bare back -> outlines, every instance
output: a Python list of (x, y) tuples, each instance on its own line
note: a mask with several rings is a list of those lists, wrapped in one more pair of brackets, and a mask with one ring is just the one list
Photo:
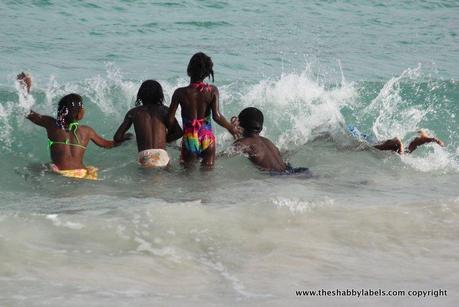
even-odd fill
[(264, 170), (275, 171), (281, 172), (285, 171), (287, 167), (285, 163), (282, 158), (278, 149), (271, 141), (266, 138), (262, 137), (258, 135), (251, 135), (238, 140), (234, 144), (237, 149), (244, 153), (248, 154), (251, 161), (260, 168)]
[[(53, 142), (58, 142), (50, 146), (50, 153), (52, 162), (61, 169), (78, 169), (85, 168), (83, 162), (83, 158), (90, 139), (91, 131), (92, 129), (86, 126), (79, 126), (75, 132), (61, 129), (56, 126), (47, 128), (48, 139)], [(64, 143), (68, 140), (69, 145), (60, 143)]]
[(46, 129), (48, 138), (50, 142), (50, 153), (52, 162), (61, 170), (78, 169), (84, 168), (83, 159), (86, 149), (90, 140), (100, 147), (111, 148), (116, 144), (112, 141), (107, 140), (99, 136), (90, 126), (79, 125), (70, 130), (69, 128), (63, 129), (57, 126), (55, 118), (49, 116), (41, 115), (31, 110), (27, 118), (34, 123)]
[(216, 92), (216, 88), (211, 85), (207, 85), (207, 87), (201, 90), (190, 85), (189, 86), (177, 89), (176, 92), (179, 103), (181, 107), (181, 112), (182, 118), (185, 118), (189, 120), (205, 118), (211, 114), (211, 103), (215, 98)]
[(132, 124), (134, 124), (135, 131), (138, 150), (139, 152), (150, 149), (166, 149), (166, 143), (173, 141), (181, 137), (182, 131), (176, 120), (174, 122), (171, 129), (167, 129), (167, 123), (169, 108), (163, 105), (146, 105), (133, 108), (127, 113), (123, 122), (115, 133), (114, 140), (120, 143), (128, 139), (125, 134)]
[(166, 123), (168, 111), (168, 108), (164, 106), (154, 105), (149, 107), (143, 106), (132, 109), (133, 122), (135, 130), (138, 150), (138, 152), (149, 149), (165, 149), (166, 145), (166, 136), (167, 132)]

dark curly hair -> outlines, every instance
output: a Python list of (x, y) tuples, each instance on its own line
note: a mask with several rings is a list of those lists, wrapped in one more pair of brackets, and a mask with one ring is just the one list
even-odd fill
[(145, 80), (141, 85), (139, 89), (137, 94), (136, 105), (139, 106), (140, 104), (145, 105), (163, 105), (164, 97), (163, 90), (159, 82), (152, 80)]
[(57, 126), (61, 128), (61, 129), (65, 129), (69, 124), (75, 121), (83, 106), (82, 98), (79, 94), (71, 93), (61, 98), (58, 104), (57, 116), (56, 120)]
[(188, 65), (187, 69), (187, 73), (190, 78), (197, 80), (203, 80), (207, 77), (212, 77), (212, 83), (214, 80), (213, 63), (210, 57), (202, 52), (198, 52), (192, 56)]
[(248, 107), (241, 111), (238, 117), (239, 121), (239, 125), (248, 133), (259, 133), (262, 131), (263, 127), (264, 118), (263, 114), (259, 109), (252, 107)]

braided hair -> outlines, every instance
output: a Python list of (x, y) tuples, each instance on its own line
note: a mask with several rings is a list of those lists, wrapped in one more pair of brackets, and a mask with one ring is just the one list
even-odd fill
[(202, 80), (208, 77), (212, 77), (212, 83), (214, 80), (213, 63), (210, 57), (200, 51), (192, 56), (188, 65), (187, 69), (187, 73), (190, 78), (197, 80)]
[(64, 129), (71, 123), (75, 120), (83, 107), (82, 98), (80, 95), (73, 93), (62, 97), (58, 104), (58, 108), (57, 112), (56, 123), (59, 128)]
[(138, 91), (136, 101), (136, 106), (143, 105), (163, 105), (164, 100), (164, 96), (162, 87), (161, 87), (160, 83), (154, 80), (145, 80), (141, 85)]

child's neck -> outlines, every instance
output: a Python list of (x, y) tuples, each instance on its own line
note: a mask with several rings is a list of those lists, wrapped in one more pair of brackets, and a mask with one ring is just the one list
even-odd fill
[(203, 83), (203, 79), (195, 79), (191, 78), (190, 81), (191, 85), (193, 83)]
[(253, 132), (244, 132), (243, 135), (243, 137), (259, 137), (259, 133)]

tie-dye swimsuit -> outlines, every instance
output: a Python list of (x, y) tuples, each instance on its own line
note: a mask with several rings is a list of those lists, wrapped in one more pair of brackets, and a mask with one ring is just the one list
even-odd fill
[(211, 122), (211, 117), (209, 114), (206, 118), (190, 120), (183, 118), (183, 128), (182, 149), (183, 152), (185, 150), (198, 156), (201, 156), (203, 151), (205, 151), (209, 146), (215, 142), (215, 137), (212, 131)]
[[(194, 154), (200, 157), (203, 151), (205, 151), (209, 146), (215, 142), (215, 137), (212, 131), (211, 121), (211, 117), (210, 113), (207, 117), (199, 119), (194, 119), (190, 120), (183, 117), (182, 116), (183, 122), (182, 155), (184, 150)], [(212, 90), (211, 86), (203, 82), (199, 82), (197, 83), (191, 83), (191, 86), (197, 89), (201, 92), (209, 92)]]

